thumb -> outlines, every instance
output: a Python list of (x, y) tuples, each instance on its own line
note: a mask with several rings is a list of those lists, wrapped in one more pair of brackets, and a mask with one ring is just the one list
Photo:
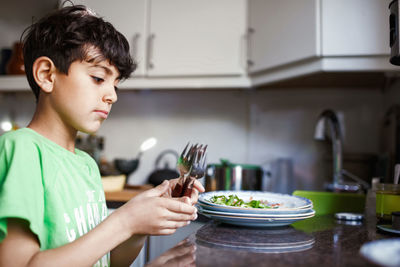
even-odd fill
[(158, 197), (163, 195), (169, 188), (169, 182), (168, 180), (164, 180), (164, 182), (156, 187), (146, 191), (146, 196), (149, 197)]

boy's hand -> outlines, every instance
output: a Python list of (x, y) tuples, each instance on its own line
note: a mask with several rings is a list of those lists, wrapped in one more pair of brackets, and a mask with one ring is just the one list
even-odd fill
[[(190, 201), (192, 205), (195, 205), (198, 201), (199, 192), (204, 192), (205, 190), (202, 184), (196, 179), (193, 185), (193, 189), (190, 196)], [(179, 180), (179, 178), (177, 178), (175, 179), (169, 180), (169, 190), (163, 195), (166, 197), (172, 198), (172, 192)]]
[(168, 235), (174, 233), (176, 229), (187, 225), (193, 220), (197, 219), (197, 209), (192, 206), (188, 198), (176, 199), (161, 197), (169, 190), (170, 186), (168, 181), (164, 181), (162, 184), (152, 189), (146, 191), (133, 198), (112, 214), (119, 214), (120, 222), (122, 226), (129, 230), (131, 235), (135, 234)]

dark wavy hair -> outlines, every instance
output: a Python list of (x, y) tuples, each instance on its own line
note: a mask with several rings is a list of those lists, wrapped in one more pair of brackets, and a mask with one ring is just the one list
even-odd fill
[[(89, 62), (107, 60), (119, 70), (119, 80), (127, 79), (136, 68), (136, 64), (131, 57), (129, 53), (129, 44), (125, 37), (114, 28), (112, 24), (97, 16), (83, 5), (73, 5), (64, 7), (49, 14), (27, 28), (22, 35), (25, 70), (29, 84), (36, 98), (39, 98), (40, 87), (33, 78), (32, 67), (36, 59), (42, 56), (47, 56), (52, 60), (59, 71), (68, 75), (68, 71), (71, 63), (77, 60)], [(95, 57), (89, 55), (89, 51), (94, 48), (98, 50)]]

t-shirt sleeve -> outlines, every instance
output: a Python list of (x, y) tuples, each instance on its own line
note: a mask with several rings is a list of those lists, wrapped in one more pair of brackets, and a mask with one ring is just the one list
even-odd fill
[(40, 152), (35, 143), (30, 140), (26, 140), (22, 138), (8, 138), (3, 136), (0, 139), (0, 243), (4, 239), (7, 234), (7, 218), (19, 218), (27, 221), (32, 232), (37, 235), (39, 242), (43, 232), (44, 202), (41, 162)]

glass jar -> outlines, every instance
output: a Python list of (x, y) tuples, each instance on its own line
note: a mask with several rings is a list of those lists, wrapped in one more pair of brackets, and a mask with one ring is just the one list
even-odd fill
[(379, 222), (391, 222), (392, 218), (392, 212), (400, 211), (400, 184), (382, 184), (380, 183), (376, 185), (376, 215)]

